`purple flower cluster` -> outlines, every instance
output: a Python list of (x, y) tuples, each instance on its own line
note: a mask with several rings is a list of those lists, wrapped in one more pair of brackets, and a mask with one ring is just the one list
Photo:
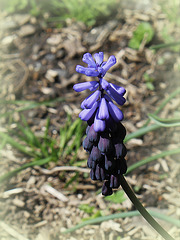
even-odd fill
[(90, 153), (87, 164), (90, 169), (91, 167), (90, 176), (92, 180), (97, 180), (104, 181), (102, 189), (102, 194), (107, 196), (113, 194), (112, 189), (120, 187), (119, 175), (125, 173), (127, 169), (126, 162), (124, 158), (126, 154), (126, 148), (123, 143), (126, 133), (124, 126), (120, 122), (123, 118), (123, 114), (119, 108), (113, 103), (113, 99), (118, 105), (123, 105), (126, 101), (123, 96), (126, 92), (124, 88), (108, 82), (103, 78), (108, 70), (116, 63), (116, 59), (114, 56), (110, 56), (107, 62), (103, 61), (104, 56), (103, 52), (94, 53), (94, 60), (90, 53), (84, 54), (82, 61), (89, 65), (86, 68), (77, 64), (76, 70), (77, 72), (93, 77), (98, 77), (99, 81), (94, 81), (75, 84), (73, 87), (75, 91), (80, 92), (87, 89), (94, 92), (81, 103), (81, 108), (83, 109), (79, 115), (82, 120), (87, 121), (88, 125), (86, 132), (87, 135), (83, 142), (84, 149)]

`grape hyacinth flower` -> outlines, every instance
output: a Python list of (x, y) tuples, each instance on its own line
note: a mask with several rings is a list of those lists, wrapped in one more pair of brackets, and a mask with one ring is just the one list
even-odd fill
[(126, 133), (125, 129), (121, 122), (123, 119), (123, 114), (119, 108), (114, 103), (114, 101), (121, 106), (126, 102), (125, 98), (123, 97), (126, 91), (124, 88), (108, 82), (104, 79), (106, 73), (116, 62), (115, 56), (110, 56), (107, 62), (103, 61), (104, 56), (103, 52), (94, 53), (94, 60), (90, 53), (85, 53), (82, 60), (89, 66), (85, 67), (78, 65), (76, 67), (76, 71), (91, 77), (97, 77), (98, 81), (93, 81), (74, 84), (73, 89), (78, 92), (88, 89), (93, 93), (85, 99), (81, 104), (81, 108), (83, 109), (79, 115), (82, 120), (87, 122), (88, 126), (86, 130), (87, 135), (83, 142), (83, 147), (89, 154), (87, 165), (90, 169), (91, 167), (90, 176), (92, 180), (97, 180), (104, 181), (102, 189), (102, 194), (106, 196), (113, 193), (112, 189), (117, 189), (120, 185), (120, 180), (119, 176), (127, 172), (126, 160), (124, 158), (126, 154), (126, 148), (123, 143)]

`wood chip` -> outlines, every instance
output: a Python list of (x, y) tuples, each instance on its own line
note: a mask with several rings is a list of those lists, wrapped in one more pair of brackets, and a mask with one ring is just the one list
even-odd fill
[(68, 199), (65, 195), (58, 191), (54, 188), (46, 184), (44, 185), (43, 186), (41, 190), (43, 190), (49, 193), (60, 200), (60, 201), (65, 202), (69, 201), (68, 200)]
[(3, 229), (5, 231), (10, 235), (14, 237), (15, 239), (20, 240), (30, 240), (19, 233), (7, 224), (4, 222), (0, 221), (0, 225)]

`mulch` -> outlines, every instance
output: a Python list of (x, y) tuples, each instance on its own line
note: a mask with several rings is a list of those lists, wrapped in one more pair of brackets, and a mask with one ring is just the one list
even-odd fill
[[(11, 28), (7, 28), (0, 36), (4, 45), (1, 45), (2, 59), (0, 63), (0, 70), (2, 85), (0, 92), (1, 99), (10, 100), (26, 100), (40, 102), (63, 97), (63, 101), (55, 103), (51, 107), (42, 105), (38, 108), (27, 110), (23, 112), (32, 130), (38, 135), (42, 134), (48, 117), (50, 118), (50, 129), (49, 134), (56, 139), (59, 137), (59, 128), (65, 124), (68, 114), (72, 115), (73, 121), (77, 118), (80, 111), (80, 102), (88, 95), (88, 91), (80, 94), (73, 91), (72, 86), (78, 82), (88, 81), (92, 79), (74, 72), (77, 64), (82, 64), (82, 55), (86, 52), (94, 53), (100, 51), (104, 51), (106, 60), (110, 55), (116, 55), (117, 63), (106, 75), (106, 80), (125, 87), (127, 91), (125, 96), (127, 100), (122, 109), (124, 116), (123, 123), (129, 133), (134, 132), (146, 122), (148, 113), (152, 113), (162, 101), (166, 97), (178, 87), (177, 79), (179, 75), (176, 69), (178, 53), (165, 49), (155, 52), (151, 50), (142, 42), (139, 50), (133, 50), (127, 46), (137, 25), (142, 21), (149, 21), (155, 29), (156, 34), (153, 40), (153, 45), (162, 41), (158, 34), (159, 28), (158, 23), (164, 16), (157, 7), (146, 12), (126, 10), (114, 20), (110, 20), (102, 25), (88, 28), (83, 24), (68, 20), (65, 27), (58, 29), (51, 26), (46, 28), (37, 18), (27, 17), (23, 25), (26, 29), (26, 35), (22, 35), (22, 26), (17, 23)], [(82, 204), (87, 204), (95, 207), (95, 212), (107, 215), (121, 211), (125, 212), (135, 209), (127, 198), (123, 203), (110, 203), (97, 192), (102, 186), (102, 182), (94, 183), (87, 174), (88, 170), (84, 163), (78, 171), (78, 181), (73, 182), (65, 188), (67, 181), (77, 174), (73, 170), (61, 169), (67, 165), (70, 157), (66, 159), (59, 159), (58, 163), (50, 163), (48, 169), (41, 167), (27, 168), (11, 179), (2, 186), (0, 197), (0, 231), (1, 239), (20, 239), (24, 240), (31, 239), (39, 240), (90, 239), (117, 239), (120, 235), (122, 240), (137, 239), (147, 240), (158, 239), (156, 233), (152, 231), (141, 217), (136, 217), (107, 221), (100, 224), (87, 226), (73, 233), (65, 235), (61, 232), (79, 223), (84, 218), (89, 218), (88, 214), (78, 208)], [(178, 182), (180, 165), (177, 156), (168, 156), (135, 170), (126, 177), (128, 181), (145, 207), (179, 218), (179, 186)], [(163, 128), (155, 132), (151, 132), (140, 138), (131, 140), (126, 144), (128, 152), (126, 160), (129, 166), (135, 162), (164, 150), (176, 148), (179, 146), (179, 128), (173, 129)], [(31, 160), (8, 145), (1, 150), (0, 165), (3, 173), (11, 170)], [(165, 119), (171, 117), (174, 111), (179, 112), (180, 100), (176, 98), (166, 105), (160, 116)], [(179, 234), (178, 228), (162, 221), (162, 226), (177, 239)], [(154, 79), (155, 91), (148, 90), (144, 77), (145, 72)], [(78, 161), (87, 159), (87, 155), (81, 147), (78, 153)], [(16, 106), (9, 105), (2, 107), (1, 112), (4, 113), (8, 110), (13, 110)], [(7, 119), (1, 118), (1, 130), (5, 131)], [(13, 17), (3, 16), (2, 21), (14, 22)], [(12, 116), (16, 121), (20, 121), (21, 117), (16, 111)], [(158, 61), (163, 58), (165, 63), (159, 65)], [(16, 128), (15, 124), (11, 121), (11, 128)], [(12, 38), (7, 41), (8, 35)]]

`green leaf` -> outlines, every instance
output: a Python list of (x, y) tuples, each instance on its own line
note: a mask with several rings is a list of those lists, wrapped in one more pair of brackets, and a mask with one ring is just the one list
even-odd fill
[(130, 39), (128, 46), (133, 49), (139, 49), (141, 43), (138, 39), (134, 38)]
[(160, 118), (157, 116), (153, 114), (148, 114), (149, 118), (154, 121), (157, 125), (164, 127), (175, 127), (180, 126), (180, 118), (170, 119), (164, 119)]
[(167, 150), (169, 151), (164, 151), (160, 153), (146, 158), (133, 164), (130, 166), (129, 166), (125, 175), (129, 174), (132, 171), (138, 168), (151, 162), (160, 158), (164, 158), (162, 157), (178, 154), (180, 154), (180, 148), (176, 148), (178, 149)]
[(83, 222), (86, 221), (95, 219), (102, 216), (101, 211), (99, 210), (91, 216), (87, 218), (83, 218), (82, 220)]
[(81, 204), (79, 207), (79, 209), (85, 212), (85, 213), (92, 214), (95, 208), (94, 206), (91, 206), (87, 204)]
[[(129, 211), (127, 212), (118, 213), (106, 216), (102, 216), (94, 219), (90, 219), (81, 223), (78, 224), (73, 227), (68, 229), (61, 233), (66, 234), (72, 232), (85, 226), (93, 224), (102, 223), (100, 222), (116, 219), (130, 217), (142, 215), (138, 212), (140, 211)], [(156, 212), (151, 210), (147, 211), (153, 216), (157, 218), (161, 219), (175, 225), (176, 226), (180, 227), (180, 223), (179, 219), (176, 219), (174, 218), (161, 213)]]
[(153, 91), (155, 89), (154, 85), (150, 82), (146, 82), (146, 86), (148, 89)]
[(106, 200), (110, 202), (117, 203), (121, 203), (126, 200), (125, 196), (124, 195), (124, 191), (118, 191), (113, 194), (109, 196), (105, 197), (105, 201)]
[(150, 42), (152, 39), (154, 35), (154, 31), (150, 23), (146, 22), (142, 22), (142, 24), (141, 22), (133, 33), (133, 37), (132, 38), (129, 42), (128, 46), (134, 49), (139, 49), (140, 45), (144, 38), (146, 39), (146, 44)]
[(20, 167), (13, 170), (1, 176), (0, 177), (0, 183), (1, 183), (6, 180), (14, 176), (15, 175), (19, 172), (29, 167), (38, 166), (44, 165), (45, 164), (53, 160), (52, 159), (50, 156), (49, 158), (37, 160), (38, 161), (33, 161), (25, 164)]
[(0, 132), (0, 138), (2, 139), (6, 139), (7, 144), (8, 143), (20, 151), (30, 156), (35, 156), (35, 154), (31, 151), (27, 149), (27, 147), (19, 143), (7, 134), (2, 132)]

